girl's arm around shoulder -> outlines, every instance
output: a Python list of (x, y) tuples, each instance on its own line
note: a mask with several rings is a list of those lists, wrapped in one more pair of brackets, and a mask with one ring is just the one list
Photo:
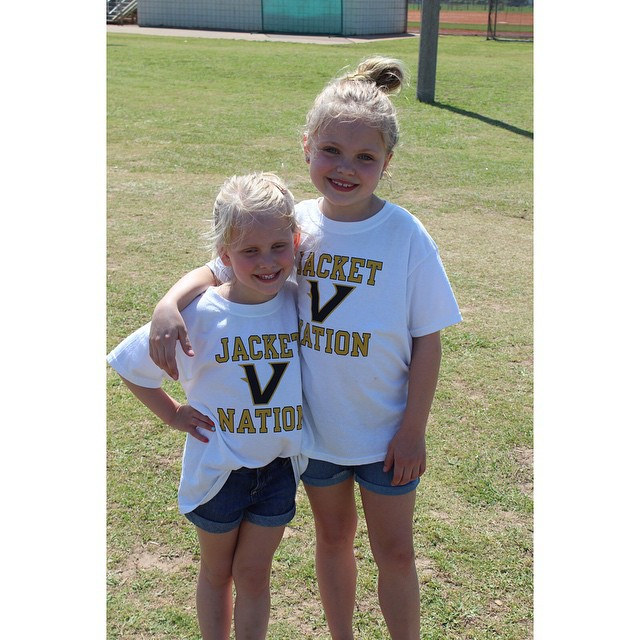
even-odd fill
[(411, 361), (409, 373), (407, 404), (399, 430), (390, 442), (384, 464), (384, 471), (394, 470), (392, 485), (400, 485), (405, 484), (422, 475), (426, 469), (426, 459), (425, 436), (427, 422), (437, 384), (441, 357), (440, 331), (413, 338)]
[(161, 388), (149, 388), (138, 385), (120, 376), (124, 383), (140, 401), (165, 423), (175, 429), (189, 434), (203, 443), (210, 441), (197, 430), (198, 427), (210, 431), (214, 431), (214, 423), (206, 416), (187, 404), (182, 405), (170, 396)]
[(184, 322), (180, 312), (185, 307), (196, 297), (202, 293), (210, 286), (220, 284), (208, 266), (203, 266), (190, 272), (177, 281), (156, 305), (152, 318), (149, 339), (149, 354), (154, 363), (175, 380), (179, 379), (175, 355), (176, 342), (179, 341), (184, 352), (190, 357), (194, 354)]

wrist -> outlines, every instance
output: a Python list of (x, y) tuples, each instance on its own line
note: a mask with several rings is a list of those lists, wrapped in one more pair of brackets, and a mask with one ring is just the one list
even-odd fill
[(402, 431), (404, 433), (413, 435), (417, 437), (419, 436), (424, 437), (426, 433), (426, 428), (427, 424), (426, 421), (409, 419), (402, 420), (402, 422), (398, 431)]
[(159, 300), (155, 307), (155, 311), (159, 311), (172, 310), (178, 307), (178, 301), (176, 297), (172, 296), (168, 293)]
[(174, 404), (171, 414), (168, 420), (165, 421), (168, 426), (175, 428), (178, 423), (178, 418), (180, 410), (183, 405), (172, 399)]

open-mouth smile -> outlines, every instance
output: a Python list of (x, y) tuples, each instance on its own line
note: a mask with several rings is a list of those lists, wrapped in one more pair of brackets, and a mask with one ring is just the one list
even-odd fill
[(263, 282), (271, 282), (277, 279), (281, 272), (279, 271), (271, 274), (255, 274), (254, 278), (255, 277), (259, 280)]
[(351, 191), (359, 185), (353, 183), (340, 181), (333, 179), (329, 178), (328, 180), (333, 187), (337, 190), (346, 192)]

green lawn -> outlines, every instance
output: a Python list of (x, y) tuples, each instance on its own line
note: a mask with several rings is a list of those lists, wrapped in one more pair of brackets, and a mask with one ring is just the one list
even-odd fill
[[(275, 171), (286, 179), (298, 199), (314, 195), (299, 144), (299, 133), (313, 98), (335, 72), (374, 52), (403, 59), (411, 72), (414, 84), (397, 99), (402, 139), (391, 164), (391, 179), (382, 183), (379, 193), (418, 215), (438, 244), (465, 321), (443, 332), (444, 362), (428, 433), (428, 471), (419, 487), (415, 523), (416, 553), (422, 587), (422, 639), (521, 640), (532, 638), (532, 45), (453, 36), (439, 39), (437, 105), (420, 104), (415, 97), (419, 40), (403, 39), (335, 46), (109, 34), (108, 39), (108, 349), (149, 319), (157, 299), (181, 274), (209, 259), (201, 237), (218, 187), (226, 176), (258, 169)], [(183, 437), (162, 424), (134, 399), (112, 371), (108, 371), (108, 639), (198, 639), (194, 594), (198, 558), (196, 532), (177, 512), (176, 501)], [(271, 638), (279, 640), (329, 639), (314, 579), (312, 518), (303, 489), (299, 491), (298, 512), (274, 561)], [(375, 568), (362, 523), (356, 542), (359, 567), (356, 637), (366, 640), (387, 638), (375, 593)]]

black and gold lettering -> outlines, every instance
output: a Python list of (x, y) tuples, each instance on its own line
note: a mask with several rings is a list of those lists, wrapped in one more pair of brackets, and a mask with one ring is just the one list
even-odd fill
[(234, 434), (235, 425), (234, 427), (234, 421), (235, 409), (228, 409), (228, 414), (224, 409), (218, 408), (218, 423), (222, 431), (227, 431)]
[(255, 433), (256, 430), (253, 424), (251, 413), (249, 409), (244, 409), (241, 415), (239, 423), (237, 427), (237, 433)]
[(226, 409), (218, 408), (218, 423), (222, 431), (235, 434), (244, 435), (262, 434), (270, 432), (277, 433), (293, 431), (302, 429), (302, 405), (289, 406), (269, 408), (243, 409), (239, 418), (236, 419), (236, 410), (231, 408)]
[(298, 275), (308, 278), (329, 279), (341, 282), (349, 282), (355, 284), (360, 284), (366, 276), (365, 285), (374, 286), (377, 274), (383, 267), (383, 262), (354, 256), (334, 255), (323, 253), (316, 258), (315, 252), (309, 252), (303, 262), (301, 258), (297, 271)]
[(314, 322), (323, 323), (326, 319), (344, 300), (355, 288), (343, 285), (333, 285), (336, 291), (334, 295), (320, 308), (320, 298), (317, 280), (309, 280), (311, 300), (311, 315)]
[(255, 405), (261, 405), (268, 404), (280, 382), (285, 371), (289, 364), (288, 362), (283, 363), (269, 363), (273, 371), (271, 378), (264, 389), (261, 388), (254, 365), (239, 365), (245, 369), (247, 377), (242, 379), (249, 385), (253, 401)]
[(228, 343), (229, 341), (227, 337), (221, 338), (222, 354), (215, 354), (215, 360), (219, 363), (223, 363), (228, 361), (229, 357), (229, 347)]
[(300, 346), (330, 354), (355, 357), (367, 357), (368, 355), (371, 333), (350, 332), (345, 330), (338, 330), (311, 324), (299, 320)]

